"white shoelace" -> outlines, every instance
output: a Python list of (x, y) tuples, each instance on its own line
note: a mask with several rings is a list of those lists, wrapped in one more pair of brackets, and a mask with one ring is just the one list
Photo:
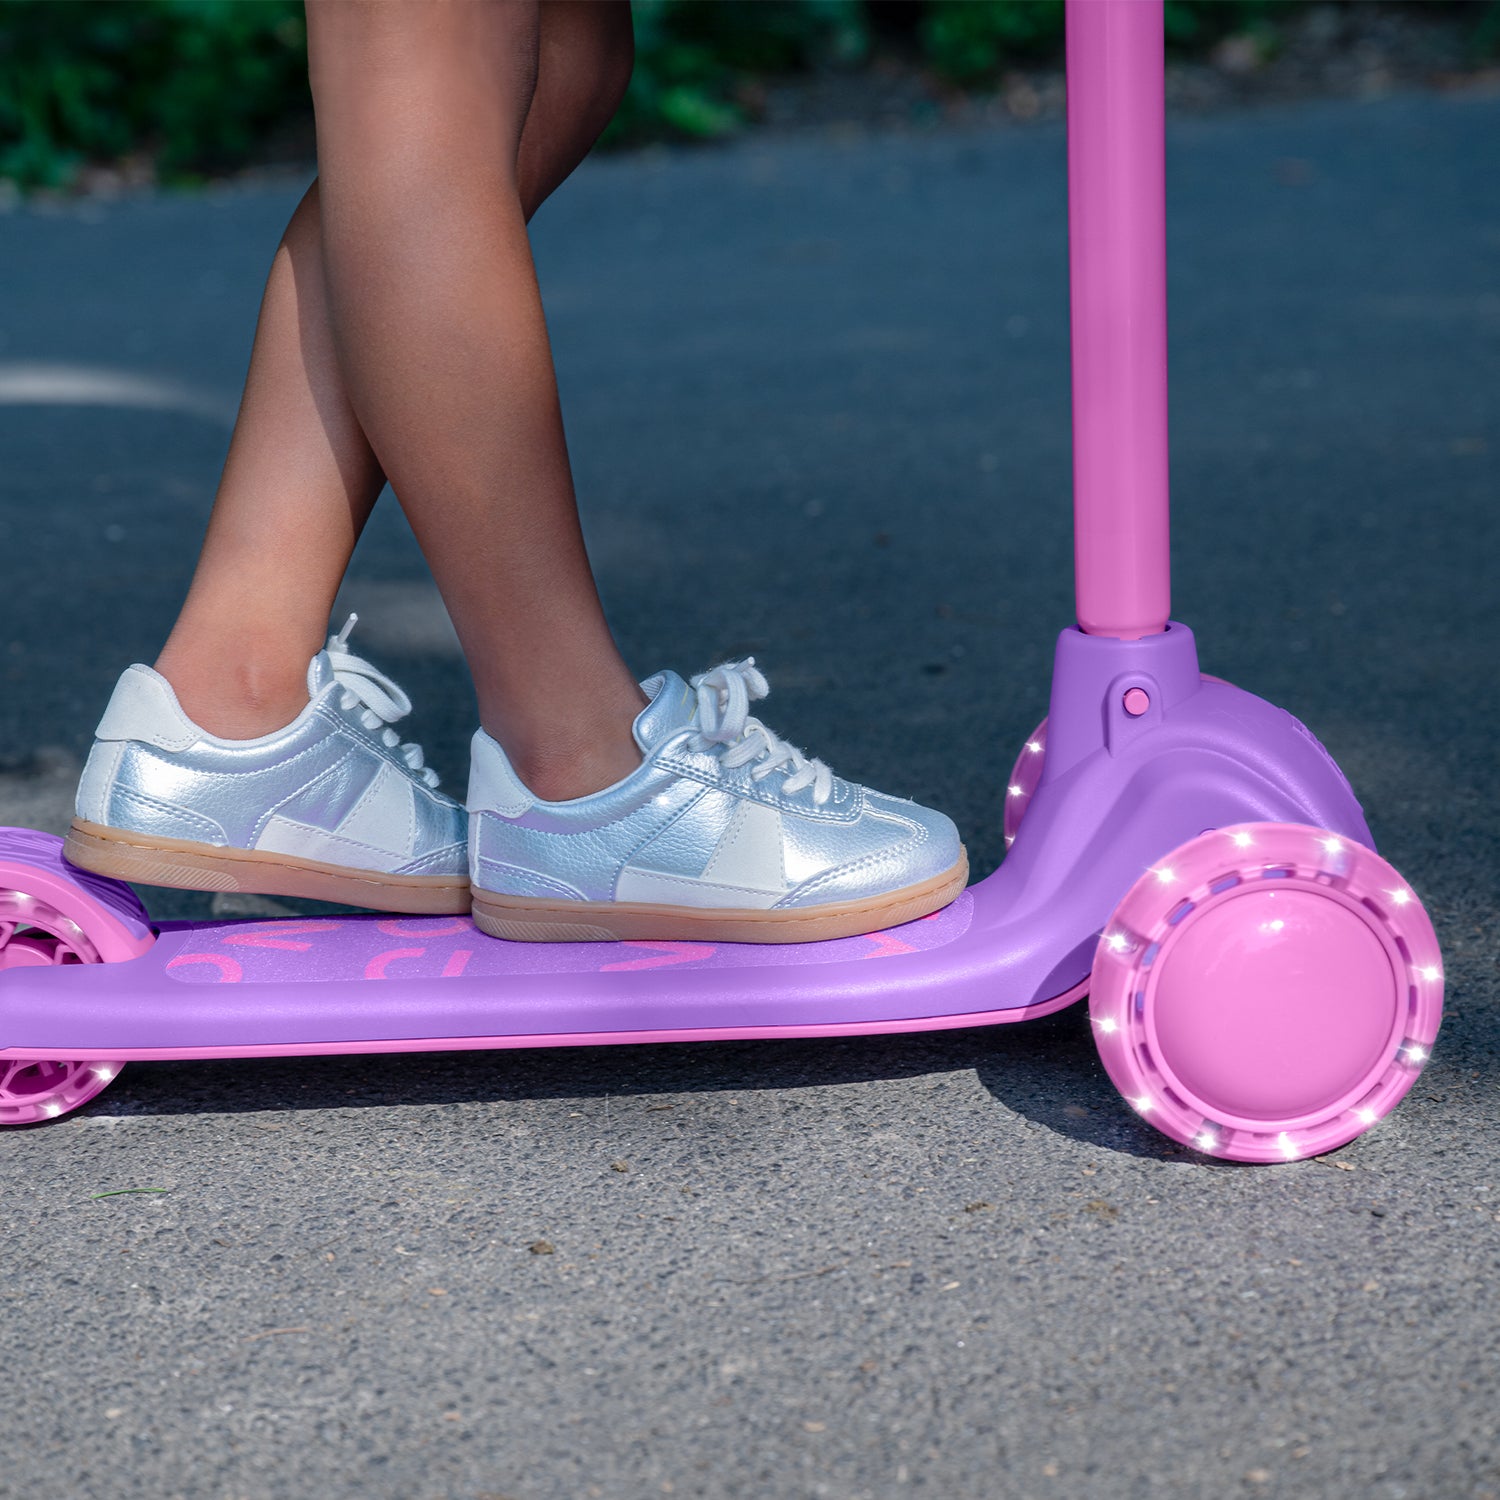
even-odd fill
[(811, 786), (814, 804), (823, 805), (832, 793), (832, 771), (820, 759), (809, 759), (749, 714), (749, 703), (768, 696), (768, 684), (751, 657), (737, 663), (725, 663), (690, 680), (698, 698), (698, 731), (691, 746), (698, 751), (717, 745), (729, 745), (719, 759), (727, 769), (757, 761), (751, 777), (758, 782), (779, 769), (786, 777), (782, 789), (790, 794)]
[(412, 711), (412, 702), (393, 680), (347, 650), (348, 638), (358, 619), (357, 614), (351, 613), (341, 631), (329, 638), (326, 648), (336, 681), (341, 688), (340, 708), (346, 711), (361, 704), (360, 722), (367, 729), (380, 731), (381, 742), (388, 748), (396, 749), (409, 769), (420, 774), (427, 787), (437, 787), (440, 779), (433, 769), (425, 766), (421, 747), (413, 742), (401, 742), (397, 734), (389, 725), (402, 719)]

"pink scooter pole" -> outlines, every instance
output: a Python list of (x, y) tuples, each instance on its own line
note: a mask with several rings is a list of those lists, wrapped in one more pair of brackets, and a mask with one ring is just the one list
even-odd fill
[(1076, 599), (1078, 624), (1088, 634), (1134, 639), (1165, 630), (1170, 607), (1165, 241), (1163, 0), (1066, 0)]

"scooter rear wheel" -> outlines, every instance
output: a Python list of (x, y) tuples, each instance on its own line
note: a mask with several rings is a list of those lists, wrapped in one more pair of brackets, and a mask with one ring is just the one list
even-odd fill
[[(128, 886), (75, 870), (62, 859), (62, 839), (26, 829), (0, 828), (0, 975), (12, 968), (96, 963), (129, 956), (142, 941), (130, 928), (147, 929), (146, 911)], [(0, 1126), (29, 1124), (62, 1116), (93, 1099), (118, 1075), (123, 1063), (104, 1060), (14, 1058), (0, 1055)], [(3, 982), (0, 978), (0, 1011), (3, 1015)]]
[(1441, 959), (1433, 927), (1418, 897), (1386, 860), (1351, 840), (1309, 826), (1263, 823), (1213, 829), (1181, 846), (1142, 876), (1119, 904), (1101, 939), (1092, 969), (1090, 1010), (1102, 1062), (1129, 1103), (1164, 1134), (1207, 1154), (1248, 1163), (1291, 1160), (1336, 1149), (1389, 1112), (1410, 1089), (1431, 1051), (1440, 1024), (1443, 989)]
[[(1007, 779), (1003, 821), (1004, 843), (1007, 849), (1013, 844), (1025, 813), (1040, 782), (1044, 765), (1049, 720), (1045, 718), (1024, 742)], [(1208, 674), (1201, 674), (1203, 682), (1224, 683), (1224, 679)]]
[(1007, 849), (1013, 844), (1026, 810), (1040, 780), (1044, 763), (1048, 722), (1045, 718), (1023, 744), (1007, 780), (1004, 807), (1004, 842)]

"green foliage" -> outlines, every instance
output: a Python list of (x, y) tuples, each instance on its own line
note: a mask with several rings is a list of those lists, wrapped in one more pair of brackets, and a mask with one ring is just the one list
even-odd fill
[(1480, 8), (1480, 14), (1471, 34), (1470, 47), (1473, 56), (1480, 61), (1493, 61), (1500, 58), (1500, 0), (1488, 0)]
[(1269, 37), (1277, 21), (1306, 8), (1310, 0), (1164, 0), (1164, 27), (1168, 49), (1188, 53), (1204, 50), (1225, 36), (1247, 34), (1261, 38), (1269, 46)]
[(747, 85), (758, 76), (796, 72), (827, 62), (848, 64), (862, 60), (869, 43), (864, 8), (857, 0), (638, 0), (634, 3), (636, 65), (628, 94), (604, 139), (608, 141), (631, 141), (667, 137), (707, 139), (731, 134), (746, 121), (742, 99)]
[(760, 74), (790, 73), (827, 61), (852, 62), (862, 59), (867, 43), (864, 10), (857, 0), (702, 0), (637, 0), (634, 10), (638, 31), (648, 43), (644, 50), (649, 57), (653, 38), (666, 38), (680, 46), (696, 46), (729, 70)]
[[(924, 57), (939, 75), (958, 85), (973, 87), (994, 83), (1006, 68), (1061, 59), (1064, 40), (1064, 0), (928, 0), (918, 28)], [(1168, 49), (1181, 55), (1200, 55), (1229, 35), (1248, 35), (1256, 40), (1265, 56), (1275, 51), (1278, 27), (1291, 16), (1306, 10), (1314, 0), (1165, 0), (1164, 23)], [(1470, 52), (1479, 60), (1500, 56), (1500, 0), (1428, 0), (1468, 23)]]
[(732, 99), (737, 75), (705, 42), (689, 33), (679, 36), (673, 11), (682, 8), (672, 0), (640, 0), (633, 8), (636, 56), (628, 93), (605, 134), (605, 141), (634, 141), (674, 135), (695, 139), (708, 139), (732, 134), (742, 123), (742, 114)]
[(149, 152), (163, 177), (180, 180), (242, 162), (290, 106), (307, 109), (302, 6), (295, 0), (70, 0), (5, 0), (0, 6), (0, 174), (28, 186), (66, 186), (85, 162), (115, 161), (131, 153)]
[[(1064, 47), (1064, 0), (928, 0), (919, 29), (924, 56), (938, 74), (964, 87), (993, 83), (1006, 68), (1059, 60)], [(1266, 31), (1275, 20), (1305, 7), (1307, 0), (1166, 0), (1164, 23), (1168, 47), (1181, 52), (1199, 52), (1230, 33)]]
[[(277, 130), (310, 115), (301, 0), (0, 0), (0, 175), (28, 187), (66, 188), (84, 166), (141, 157), (168, 181), (187, 181), (253, 160)], [(1060, 62), (1063, 45), (1063, 0), (928, 0), (914, 7), (877, 12), (864, 0), (634, 0), (637, 62), (629, 92), (605, 140), (710, 139), (732, 134), (753, 114), (759, 79), (828, 66), (858, 65), (869, 53), (876, 20), (908, 39), (934, 73), (961, 87), (990, 87), (1011, 67)], [(1167, 44), (1179, 53), (1201, 54), (1229, 34), (1250, 34), (1270, 54), (1282, 19), (1306, 8), (1308, 0), (1165, 0)], [(1476, 58), (1500, 56), (1500, 0), (1426, 0), (1465, 20)]]
[(929, 0), (919, 29), (924, 55), (938, 73), (957, 84), (974, 85), (994, 80), (1004, 66), (1046, 58), (1061, 50), (1064, 32), (1064, 0)]

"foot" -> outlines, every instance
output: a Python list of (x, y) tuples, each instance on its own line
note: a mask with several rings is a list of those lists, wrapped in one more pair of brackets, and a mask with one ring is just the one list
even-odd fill
[(312, 660), (307, 671), (308, 704), (287, 727), (255, 739), (235, 740), (212, 735), (186, 717), (168, 681), (146, 665), (133, 665), (122, 675), (105, 712), (80, 783), (65, 857), (82, 868), (132, 881), (180, 888), (295, 896), (416, 914), (469, 910), (464, 809), (436, 790), (438, 779), (415, 744), (403, 744), (390, 726), (410, 712), (411, 703), (395, 683), (346, 649), (353, 618)]
[(748, 714), (750, 702), (768, 691), (752, 658), (685, 681), (666, 671), (641, 684), (650, 702), (634, 722), (634, 737), (644, 759), (637, 771), (599, 792), (564, 803), (540, 800), (518, 779), (500, 746), (481, 729), (474, 737), (469, 798), (470, 876), (475, 924), (493, 936), (523, 940), (698, 939), (708, 941), (796, 942), (866, 933), (926, 915), (952, 902), (967, 882), (967, 859), (953, 822), (940, 813), (848, 783), (779, 738)]

